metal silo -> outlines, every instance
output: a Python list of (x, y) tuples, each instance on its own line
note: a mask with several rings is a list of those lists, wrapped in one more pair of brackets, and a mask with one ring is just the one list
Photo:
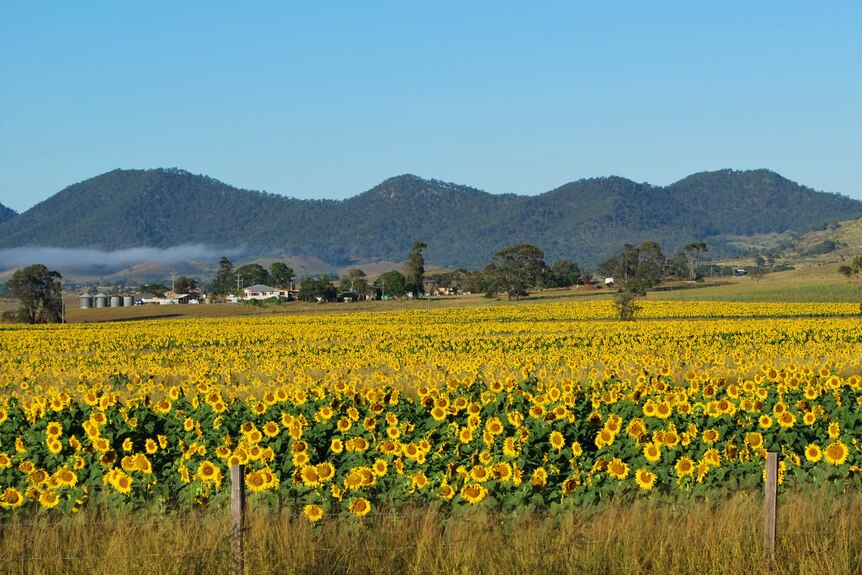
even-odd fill
[(134, 305), (134, 297), (131, 295), (124, 295), (123, 298), (123, 306), (126, 307), (130, 307)]
[(80, 294), (80, 309), (89, 309), (93, 307), (93, 297), (88, 294)]
[(117, 295), (112, 295), (110, 298), (110, 307), (121, 307), (123, 302), (121, 296)]
[(98, 293), (95, 297), (95, 304), (96, 308), (104, 308), (108, 307), (108, 296), (102, 293)]

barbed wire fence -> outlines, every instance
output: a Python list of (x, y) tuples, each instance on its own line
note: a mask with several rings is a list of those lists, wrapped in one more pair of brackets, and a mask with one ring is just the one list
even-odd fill
[[(191, 524), (210, 525), (218, 535), (216, 546), (221, 547), (228, 556), (231, 575), (243, 575), (246, 570), (246, 555), (249, 532), (245, 477), (245, 465), (232, 465), (230, 472), (230, 505), (228, 513), (208, 512), (187, 516), (163, 515), (121, 519), (122, 525), (126, 527), (156, 526), (161, 529), (166, 526), (178, 531), (185, 529)], [(0, 554), (0, 572), (13, 572), (17, 564), (21, 573), (28, 573), (27, 564), (59, 564), (81, 562), (148, 561), (169, 555), (173, 561), (197, 554), (172, 548), (171, 553), (155, 552), (89, 554), (85, 553), (52, 555), (46, 553), (20, 554)], [(766, 460), (766, 476), (763, 505), (763, 554), (770, 565), (775, 565), (775, 550), (779, 532), (777, 520), (778, 466), (778, 453), (768, 452)], [(404, 520), (413, 517), (428, 517), (428, 509), (407, 509), (383, 513), (383, 519), (392, 522), (393, 527), (398, 528)], [(43, 530), (70, 526), (69, 518), (55, 521), (14, 521), (15, 528)], [(406, 553), (416, 551), (416, 545), (395, 546), (382, 542), (378, 545), (363, 544), (360, 549), (367, 552)], [(94, 520), (72, 521), (73, 527), (104, 527), (116, 519), (107, 518)], [(475, 539), (468, 536), (463, 540), (453, 540), (437, 543), (439, 547), (458, 548), (468, 542), (475, 543)], [(344, 545), (317, 545), (313, 546), (316, 552), (335, 553), (344, 551)], [(0, 523), (0, 536), (7, 525)], [(468, 516), (460, 516), (459, 520), (469, 520)], [(582, 544), (599, 543), (585, 540)], [(542, 543), (543, 549), (547, 553), (546, 543)], [(486, 521), (480, 518), (477, 522)]]

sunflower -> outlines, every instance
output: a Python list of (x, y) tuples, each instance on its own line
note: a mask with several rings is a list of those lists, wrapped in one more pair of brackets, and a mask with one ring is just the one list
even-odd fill
[(673, 447), (679, 444), (680, 438), (676, 431), (672, 430), (664, 434), (664, 438), (663, 444), (669, 447)]
[(841, 432), (839, 423), (835, 422), (831, 422), (828, 427), (828, 434), (831, 439), (836, 439), (840, 436), (840, 432)]
[(63, 431), (62, 425), (58, 422), (53, 421), (49, 422), (46, 428), (46, 436), (51, 437), (57, 437), (61, 435)]
[(490, 417), (486, 422), (485, 427), (487, 431), (493, 435), (499, 435), (503, 433), (504, 429), (503, 425), (500, 419), (496, 417)]
[(646, 434), (646, 430), (645, 425), (642, 419), (638, 418), (635, 418), (631, 420), (626, 428), (626, 434), (634, 439), (638, 440)]
[(644, 490), (650, 490), (654, 487), (657, 477), (655, 474), (648, 470), (643, 468), (638, 468), (635, 474), (635, 481), (640, 488)]
[(55, 474), (55, 476), (60, 486), (68, 487), (72, 487), (77, 484), (78, 477), (73, 471), (65, 467), (61, 467)]
[(323, 462), (316, 465), (315, 469), (321, 481), (324, 482), (332, 480), (335, 474), (335, 468), (331, 463), (327, 462)]
[(540, 489), (544, 488), (547, 484), (548, 475), (547, 470), (543, 467), (536, 468), (531, 476), (530, 481), (533, 486)]
[(370, 512), (371, 508), (371, 503), (367, 499), (363, 498), (359, 498), (350, 503), (349, 509), (354, 515), (359, 516), (365, 516)]
[(614, 433), (607, 429), (602, 429), (597, 435), (595, 441), (596, 447), (600, 449), (613, 443), (615, 439)]
[(8, 487), (0, 498), (0, 507), (7, 508), (17, 508), (24, 504), (24, 497), (22, 493), (13, 487)]
[(454, 496), (456, 492), (454, 488), (444, 482), (440, 486), (439, 490), (437, 493), (437, 497), (447, 500), (451, 500)]
[(306, 504), (303, 509), (303, 513), (308, 520), (313, 523), (319, 521), (323, 518), (324, 512), (322, 508), (318, 505), (314, 504)]
[(791, 428), (795, 425), (796, 421), (796, 417), (789, 411), (784, 411), (777, 415), (777, 421), (780, 426), (784, 428)]
[(309, 463), (310, 459), (306, 452), (302, 451), (303, 452), (297, 452), (293, 454), (292, 459), (292, 464), (296, 467), (301, 467)]
[(369, 447), (369, 443), (365, 438), (360, 436), (361, 437), (356, 437), (349, 441), (349, 443), (352, 442), (352, 449), (348, 449), (348, 451), (352, 451), (361, 452), (366, 451)]
[(140, 453), (135, 456), (134, 461), (134, 467), (139, 471), (143, 473), (148, 474), (152, 473), (152, 464), (144, 453)]
[(761, 433), (757, 432), (750, 432), (745, 436), (745, 441), (750, 447), (754, 449), (758, 449), (763, 446), (763, 437)]
[(424, 472), (420, 471), (412, 475), (411, 482), (414, 489), (422, 489), (428, 484), (428, 479)]
[(476, 504), (482, 501), (487, 494), (487, 489), (482, 485), (474, 483), (470, 483), (463, 486), (460, 492), (461, 497), (470, 504)]
[(158, 444), (153, 438), (148, 438), (145, 443), (145, 451), (149, 454), (154, 454), (158, 449)]
[(362, 477), (358, 470), (359, 469), (352, 469), (344, 476), (344, 487), (349, 490), (354, 490), (359, 489), (362, 485)]
[(849, 453), (847, 446), (842, 441), (838, 440), (827, 446), (823, 453), (825, 461), (833, 465), (841, 465), (845, 463)]
[(318, 487), (321, 483), (319, 473), (318, 475), (316, 466), (310, 465), (304, 465), (300, 471), (300, 475), (303, 485), (310, 487)]
[(644, 456), (649, 462), (654, 463), (658, 461), (661, 457), (661, 451), (659, 445), (656, 443), (647, 443), (644, 447)]
[(562, 450), (565, 446), (566, 441), (564, 436), (560, 432), (555, 430), (551, 432), (549, 442), (552, 448), (558, 451)]
[(115, 478), (111, 483), (114, 487), (119, 493), (127, 494), (130, 493), (132, 484), (132, 478), (123, 472), (118, 470), (118, 474)]
[(719, 432), (714, 429), (708, 429), (703, 432), (702, 439), (703, 442), (710, 445), (716, 442), (719, 438)]
[(59, 497), (55, 492), (48, 490), (42, 491), (39, 495), (39, 502), (42, 507), (48, 509), (55, 507), (59, 502)]
[(808, 444), (805, 450), (805, 456), (807, 461), (814, 463), (820, 461), (823, 455), (822, 451), (818, 445), (814, 444)]
[(475, 465), (470, 471), (470, 478), (477, 483), (481, 483), (486, 481), (492, 476), (488, 468), (482, 465)]
[(344, 449), (344, 445), (342, 440), (338, 438), (332, 438), (330, 445), (330, 451), (335, 454), (340, 454)]
[(498, 462), (492, 466), (491, 471), (493, 477), (498, 480), (503, 481), (508, 481), (512, 476), (512, 468), (510, 464), (506, 462)]
[(199, 466), (196, 475), (197, 478), (204, 482), (212, 482), (219, 483), (221, 478), (221, 470), (210, 461), (204, 461)]
[(250, 491), (254, 493), (262, 491), (266, 489), (267, 479), (261, 471), (255, 471), (246, 475), (245, 480), (246, 485)]
[(503, 454), (507, 457), (512, 458), (517, 457), (520, 451), (514, 437), (508, 437), (504, 440), (503, 447)]
[(695, 469), (694, 462), (690, 458), (686, 457), (681, 457), (674, 466), (677, 474), (680, 478), (688, 476), (693, 474)]
[(609, 462), (606, 470), (607, 474), (619, 480), (625, 479), (629, 473), (629, 466), (619, 458), (614, 458)]
[(6, 453), (0, 453), (0, 469), (7, 469), (12, 467), (12, 458)]
[(672, 414), (672, 408), (667, 402), (663, 401), (656, 404), (655, 409), (655, 417), (662, 419), (668, 419)]
[(377, 481), (377, 477), (371, 468), (366, 466), (357, 468), (357, 471), (360, 477), (362, 486), (367, 487), (375, 485)]
[(773, 422), (772, 417), (767, 414), (764, 414), (759, 417), (758, 422), (759, 426), (764, 429), (768, 429), (772, 426)]
[(263, 432), (267, 437), (272, 438), (276, 437), (279, 433), (280, 429), (278, 425), (275, 421), (268, 421), (263, 427)]

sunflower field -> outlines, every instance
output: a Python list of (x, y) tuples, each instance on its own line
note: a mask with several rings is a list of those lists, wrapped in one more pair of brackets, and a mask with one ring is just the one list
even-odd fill
[(645, 497), (720, 496), (761, 486), (767, 450), (780, 452), (780, 482), (800, 487), (827, 483), (859, 485), (862, 460), (858, 409), (862, 406), (862, 327), (854, 304), (744, 304), (646, 301), (636, 322), (616, 322), (610, 302), (525, 305), (445, 310), (91, 324), (0, 327), (0, 516), (24, 512), (71, 514), (97, 504), (113, 509), (185, 509), (226, 504), (230, 465), (246, 465), (246, 487), (255, 504), (288, 509), (312, 523), (337, 515), (364, 516), (377, 510), (422, 506), (453, 510), (478, 507), (505, 512), (534, 509), (557, 510), (576, 505)]

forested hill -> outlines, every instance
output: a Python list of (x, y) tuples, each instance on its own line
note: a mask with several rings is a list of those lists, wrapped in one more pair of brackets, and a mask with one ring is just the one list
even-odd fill
[(17, 214), (15, 211), (1, 204), (0, 205), (0, 224), (16, 216)]
[(484, 265), (500, 248), (527, 241), (543, 248), (549, 262), (564, 256), (589, 265), (617, 252), (622, 244), (656, 240), (670, 253), (692, 241), (705, 241), (720, 250), (726, 236), (788, 231), (805, 232), (836, 220), (862, 216), (862, 202), (804, 187), (767, 170), (741, 171), (725, 170), (695, 174), (664, 188), (616, 177), (584, 179), (536, 196), (496, 195), (464, 186), (405, 175), (389, 179), (370, 190), (346, 200), (298, 200), (277, 195), (238, 189), (216, 180), (175, 169), (115, 170), (69, 187), (31, 209), (0, 224), (0, 246), (96, 247), (108, 250), (143, 246), (162, 247), (198, 243), (224, 249), (241, 247), (258, 256), (286, 254), (316, 257), (335, 266), (378, 260), (402, 261), (414, 240), (427, 242), (426, 261), (437, 265), (474, 267)]

